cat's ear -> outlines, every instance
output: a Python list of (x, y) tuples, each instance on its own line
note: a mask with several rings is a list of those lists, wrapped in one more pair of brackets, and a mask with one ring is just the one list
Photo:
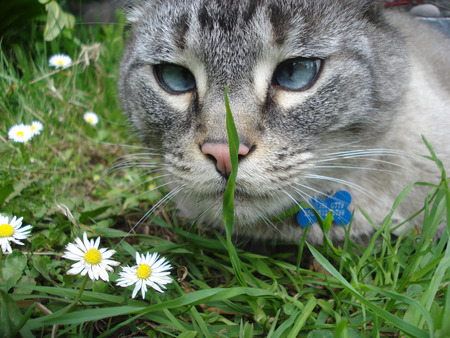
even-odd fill
[(137, 22), (143, 15), (146, 12), (153, 6), (155, 6), (158, 1), (154, 0), (113, 0), (117, 3), (117, 8), (123, 9), (125, 13), (127, 20), (131, 23)]
[(378, 0), (360, 0), (356, 1), (352, 1), (352, 4), (359, 7), (364, 17), (365, 17), (371, 21), (379, 21), (379, 20), (381, 16), (381, 12), (384, 6), (384, 1)]

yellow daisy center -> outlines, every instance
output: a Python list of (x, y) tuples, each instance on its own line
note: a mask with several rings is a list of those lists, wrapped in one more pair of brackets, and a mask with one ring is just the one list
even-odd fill
[(14, 233), (14, 228), (9, 224), (1, 224), (0, 227), (0, 238), (3, 238), (12, 236)]
[(24, 132), (22, 131), (18, 131), (17, 134), (18, 137), (24, 137)]
[(85, 253), (84, 258), (87, 263), (91, 265), (95, 265), (101, 262), (102, 258), (102, 256), (99, 250), (94, 248), (91, 248)]
[(31, 130), (35, 130), (37, 128), (35, 126), (31, 126)]
[(142, 264), (138, 266), (137, 273), (137, 277), (140, 279), (146, 279), (151, 276), (152, 271), (149, 265), (145, 264)]
[(58, 60), (57, 63), (58, 65), (62, 66), (63, 65), (63, 61), (62, 60)]
[(89, 117), (87, 119), (88, 124), (89, 123), (93, 123), (93, 119)]

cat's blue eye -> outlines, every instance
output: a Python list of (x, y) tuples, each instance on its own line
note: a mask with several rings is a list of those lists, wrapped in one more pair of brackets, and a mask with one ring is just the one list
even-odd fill
[(285, 89), (296, 91), (306, 90), (314, 83), (319, 73), (321, 63), (321, 59), (294, 58), (283, 62), (278, 65), (274, 73), (272, 81), (273, 84), (283, 87)]
[(178, 65), (170, 64), (163, 64), (155, 66), (155, 73), (158, 80), (162, 87), (166, 90), (171, 93), (178, 94), (190, 91), (196, 87), (196, 83), (195, 78), (191, 72), (186, 68)]

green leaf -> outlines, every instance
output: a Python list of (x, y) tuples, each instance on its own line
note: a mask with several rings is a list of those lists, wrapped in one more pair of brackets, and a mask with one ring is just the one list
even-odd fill
[(31, 259), (33, 266), (44, 278), (53, 283), (55, 283), (53, 279), (51, 277), (48, 269), (51, 265), (51, 261), (50, 257), (46, 256), (34, 255)]
[(75, 17), (71, 14), (64, 12), (56, 1), (52, 1), (46, 5), (47, 13), (47, 23), (44, 32), (44, 36), (45, 40), (49, 41), (53, 40), (60, 35), (64, 28), (73, 28), (75, 21)]
[(6, 257), (5, 265), (2, 271), (3, 284), (15, 284), (21, 277), (27, 265), (27, 259), (25, 255), (19, 250), (14, 250), (11, 254)]
[(254, 264), (256, 265), (254, 265), (256, 269), (260, 274), (268, 277), (274, 280), (276, 279), (276, 278), (271, 268), (265, 263), (263, 259), (257, 259), (253, 260)]
[(83, 212), (80, 215), (79, 221), (82, 223), (86, 223), (90, 222), (98, 216), (102, 214), (110, 208), (109, 206), (104, 206), (95, 209)]
[(29, 179), (25, 179), (17, 182), (13, 184), (13, 192), (9, 193), (4, 202), (8, 203), (10, 201), (14, 198), (20, 195), (21, 195), (22, 191), (33, 183), (38, 179), (35, 178), (31, 178)]
[(33, 336), (30, 330), (26, 325), (26, 321), (31, 313), (28, 310), (24, 319), (23, 316), (15, 301), (4, 291), (0, 289), (0, 300), (1, 305), (0, 326), (0, 337), (13, 337), (17, 336), (19, 329), (23, 337), (33, 337)]

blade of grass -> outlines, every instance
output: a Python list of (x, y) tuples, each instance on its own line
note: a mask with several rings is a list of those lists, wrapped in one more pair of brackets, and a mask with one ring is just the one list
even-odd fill
[(166, 309), (176, 308), (184, 306), (192, 306), (215, 301), (219, 301), (241, 296), (249, 296), (250, 299), (260, 297), (276, 297), (273, 293), (267, 290), (253, 288), (237, 287), (228, 289), (220, 288), (201, 290), (183, 295), (177, 298), (160, 303), (145, 307), (122, 306), (114, 307), (108, 307), (97, 309), (91, 309), (68, 313), (63, 315), (59, 314), (55, 315), (51, 315), (30, 320), (30, 328), (37, 328), (43, 325), (60, 325), (82, 323), (86, 321), (90, 321), (102, 319), (114, 316), (133, 314), (145, 313), (153, 311), (162, 311)]
[(294, 338), (298, 336), (298, 334), (304, 325), (306, 321), (313, 311), (317, 304), (317, 302), (316, 298), (312, 297), (308, 300), (308, 301), (303, 310), (300, 316), (298, 317), (296, 322), (293, 328), (289, 333), (288, 338)]
[[(422, 304), (417, 301), (406, 296), (398, 293), (386, 290), (381, 289), (372, 285), (366, 285), (365, 287), (387, 297), (396, 301), (402, 302), (414, 306), (419, 312), (427, 322), (429, 330), (432, 332), (434, 331), (433, 326), (434, 326), (432, 317), (431, 317), (430, 313)], [(417, 326), (421, 327), (422, 325)]]
[(194, 324), (194, 320), (195, 320), (200, 328), (202, 333), (202, 335), (203, 337), (212, 338), (212, 336), (208, 329), (206, 324), (202, 317), (201, 317), (199, 313), (195, 307), (191, 307), (190, 311), (192, 315), (193, 322)]
[(417, 337), (421, 337), (425, 338), (430, 336), (427, 332), (408, 323), (374, 304), (369, 301), (363, 296), (349, 283), (345, 279), (314, 247), (308, 244), (309, 249), (317, 261), (334, 277), (356, 298), (363, 304), (377, 315), (396, 326), (400, 330), (412, 336)]
[(272, 323), (269, 331), (267, 335), (267, 338), (269, 338), (273, 337), (274, 332), (277, 324), (278, 323), (278, 319), (280, 315), (281, 311), (281, 309), (278, 309)]
[(229, 103), (228, 96), (228, 92), (229, 86), (227, 86), (225, 90), (226, 122), (229, 146), (230, 156), (232, 166), (232, 170), (228, 179), (223, 199), (223, 221), (225, 226), (227, 247), (234, 272), (237, 280), (241, 286), (247, 286), (247, 285), (242, 274), (242, 264), (235, 248), (232, 242), (232, 237), (234, 222), (234, 196), (238, 165), (238, 161), (239, 139)]

